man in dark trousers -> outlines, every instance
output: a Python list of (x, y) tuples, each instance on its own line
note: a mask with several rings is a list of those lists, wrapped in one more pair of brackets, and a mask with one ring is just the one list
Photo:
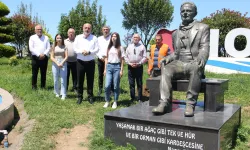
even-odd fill
[(147, 62), (146, 53), (146, 49), (144, 45), (138, 42), (141, 40), (139, 34), (134, 34), (133, 37), (133, 43), (129, 44), (126, 50), (126, 53), (124, 58), (126, 63), (128, 64), (128, 78), (129, 82), (130, 92), (131, 101), (134, 101), (135, 99), (135, 80), (137, 84), (138, 94), (138, 101), (141, 102), (142, 98), (142, 87), (143, 81), (142, 83), (143, 77), (143, 64)]
[(29, 49), (32, 55), (32, 89), (36, 90), (37, 88), (37, 77), (39, 69), (40, 69), (41, 79), (41, 88), (44, 89), (46, 84), (46, 75), (48, 63), (48, 57), (50, 49), (50, 43), (49, 38), (45, 35), (42, 34), (42, 30), (43, 30), (41, 25), (36, 25), (35, 28), (35, 33), (37, 34), (32, 35), (29, 40)]
[(208, 59), (209, 55), (210, 31), (209, 26), (193, 19), (197, 14), (197, 8), (195, 4), (191, 2), (185, 2), (180, 6), (182, 22), (179, 28), (172, 34), (172, 38), (174, 50), (174, 53), (173, 53), (162, 60), (162, 66), (161, 68), (162, 72), (160, 84), (160, 104), (151, 111), (156, 114), (166, 112), (166, 111), (172, 100), (170, 98), (172, 86), (171, 81), (173, 79), (189, 79), (189, 84), (186, 96), (187, 100), (184, 114), (186, 117), (190, 117), (194, 116), (194, 111), (196, 104), (201, 85), (201, 79), (204, 72), (205, 65)]
[(68, 29), (68, 37), (64, 42), (66, 46), (68, 51), (67, 68), (67, 91), (68, 89), (69, 83), (70, 71), (71, 73), (72, 79), (72, 83), (73, 85), (71, 91), (77, 92), (77, 75), (76, 62), (77, 58), (76, 60), (76, 54), (73, 49), (73, 45), (75, 38), (75, 30), (73, 28), (69, 28), (71, 29)]
[(87, 89), (88, 99), (89, 103), (93, 104), (93, 86), (94, 82), (95, 64), (95, 56), (98, 51), (98, 48), (97, 37), (91, 34), (92, 29), (92, 25), (88, 23), (87, 23), (83, 25), (83, 34), (78, 35), (75, 39), (73, 47), (74, 50), (77, 55), (77, 81), (78, 99), (77, 104), (81, 104), (83, 97), (83, 88), (85, 76), (86, 73), (87, 79)]

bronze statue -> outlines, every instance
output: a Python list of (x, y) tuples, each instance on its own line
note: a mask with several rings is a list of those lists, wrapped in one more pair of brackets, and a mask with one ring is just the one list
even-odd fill
[(204, 72), (205, 65), (209, 56), (210, 30), (209, 26), (193, 19), (197, 14), (197, 8), (195, 4), (191, 2), (184, 2), (181, 6), (180, 11), (182, 22), (179, 28), (172, 35), (173, 46), (175, 51), (170, 55), (166, 57), (161, 61), (162, 63), (161, 68), (162, 72), (160, 84), (160, 103), (157, 107), (152, 110), (153, 113), (158, 114), (162, 114), (166, 112), (166, 108), (171, 104), (171, 100), (170, 96), (172, 87), (171, 82), (172, 79), (189, 79), (189, 84), (186, 97), (187, 98), (185, 111), (184, 114), (186, 117), (190, 117), (194, 116), (194, 111), (200, 89), (201, 83), (201, 79)]

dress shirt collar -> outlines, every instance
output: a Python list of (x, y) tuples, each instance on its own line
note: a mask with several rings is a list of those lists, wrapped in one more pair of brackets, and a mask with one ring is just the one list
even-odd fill
[(40, 38), (37, 34), (35, 34), (37, 38), (41, 39), (42, 38), (45, 36), (42, 34)]
[(139, 47), (141, 44), (138, 42), (136, 45), (134, 42), (133, 46), (134, 44), (134, 47)]
[(83, 32), (82, 37), (85, 39), (89, 39), (87, 38), (91, 37), (91, 35), (90, 33), (87, 37)]
[(69, 40), (71, 39), (67, 38), (66, 41), (73, 42), (75, 41), (73, 40)]
[(103, 39), (108, 40), (109, 40), (111, 35), (110, 34), (106, 37), (103, 36)]

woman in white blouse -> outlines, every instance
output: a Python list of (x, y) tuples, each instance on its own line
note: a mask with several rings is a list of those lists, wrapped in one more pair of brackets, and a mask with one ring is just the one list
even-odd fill
[[(67, 80), (67, 66), (66, 61), (68, 57), (68, 51), (65, 45), (64, 46), (64, 41), (63, 37), (59, 34), (58, 33), (55, 37), (55, 42), (51, 52), (51, 59), (53, 63), (52, 65), (52, 69), (54, 82), (54, 92), (56, 95), (56, 97), (60, 97), (58, 96), (62, 95), (61, 99), (64, 100), (65, 100), (66, 96)], [(59, 88), (59, 77), (61, 80), (61, 91)], [(60, 94), (59, 92), (60, 90)]]
[(103, 107), (105, 108), (109, 106), (110, 100), (111, 86), (111, 82), (113, 82), (114, 88), (114, 102), (112, 106), (112, 107), (114, 110), (117, 106), (117, 102), (119, 97), (120, 89), (120, 78), (122, 77), (123, 71), (124, 56), (125, 56), (124, 50), (122, 46), (121, 47), (120, 37), (118, 33), (114, 32), (111, 36), (111, 38), (108, 46), (107, 53), (105, 58), (105, 62), (104, 75), (106, 76), (105, 87), (105, 100), (106, 102)]

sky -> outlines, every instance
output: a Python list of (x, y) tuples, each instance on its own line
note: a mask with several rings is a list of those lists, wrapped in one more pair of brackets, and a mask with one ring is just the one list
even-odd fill
[[(1, 0), (10, 10), (10, 14), (7, 16), (12, 16), (17, 10), (17, 8), (22, 2), (27, 5), (32, 4), (33, 10), (33, 14), (38, 14), (45, 23), (47, 28), (49, 29), (49, 34), (54, 38), (58, 31), (58, 27), (60, 20), (61, 14), (68, 14), (69, 11), (77, 5), (78, 0)], [(241, 12), (243, 14), (250, 11), (249, 7), (250, 5), (250, 0), (191, 0), (196, 4), (198, 11), (196, 18), (198, 21), (205, 17), (210, 15), (210, 14), (222, 9), (225, 8)], [(122, 39), (127, 32), (122, 26), (123, 17), (120, 10), (123, 8), (123, 4), (124, 0), (98, 0), (98, 5), (102, 6), (103, 15), (107, 18), (107, 25), (111, 26), (111, 31), (119, 33)], [(180, 13), (180, 5), (187, 0), (171, 0), (171, 2), (174, 7), (173, 20), (167, 28), (168, 30), (172, 30), (177, 29), (181, 22)], [(247, 17), (250, 17), (250, 14), (247, 14)], [(92, 3), (92, 0), (89, 1)]]

